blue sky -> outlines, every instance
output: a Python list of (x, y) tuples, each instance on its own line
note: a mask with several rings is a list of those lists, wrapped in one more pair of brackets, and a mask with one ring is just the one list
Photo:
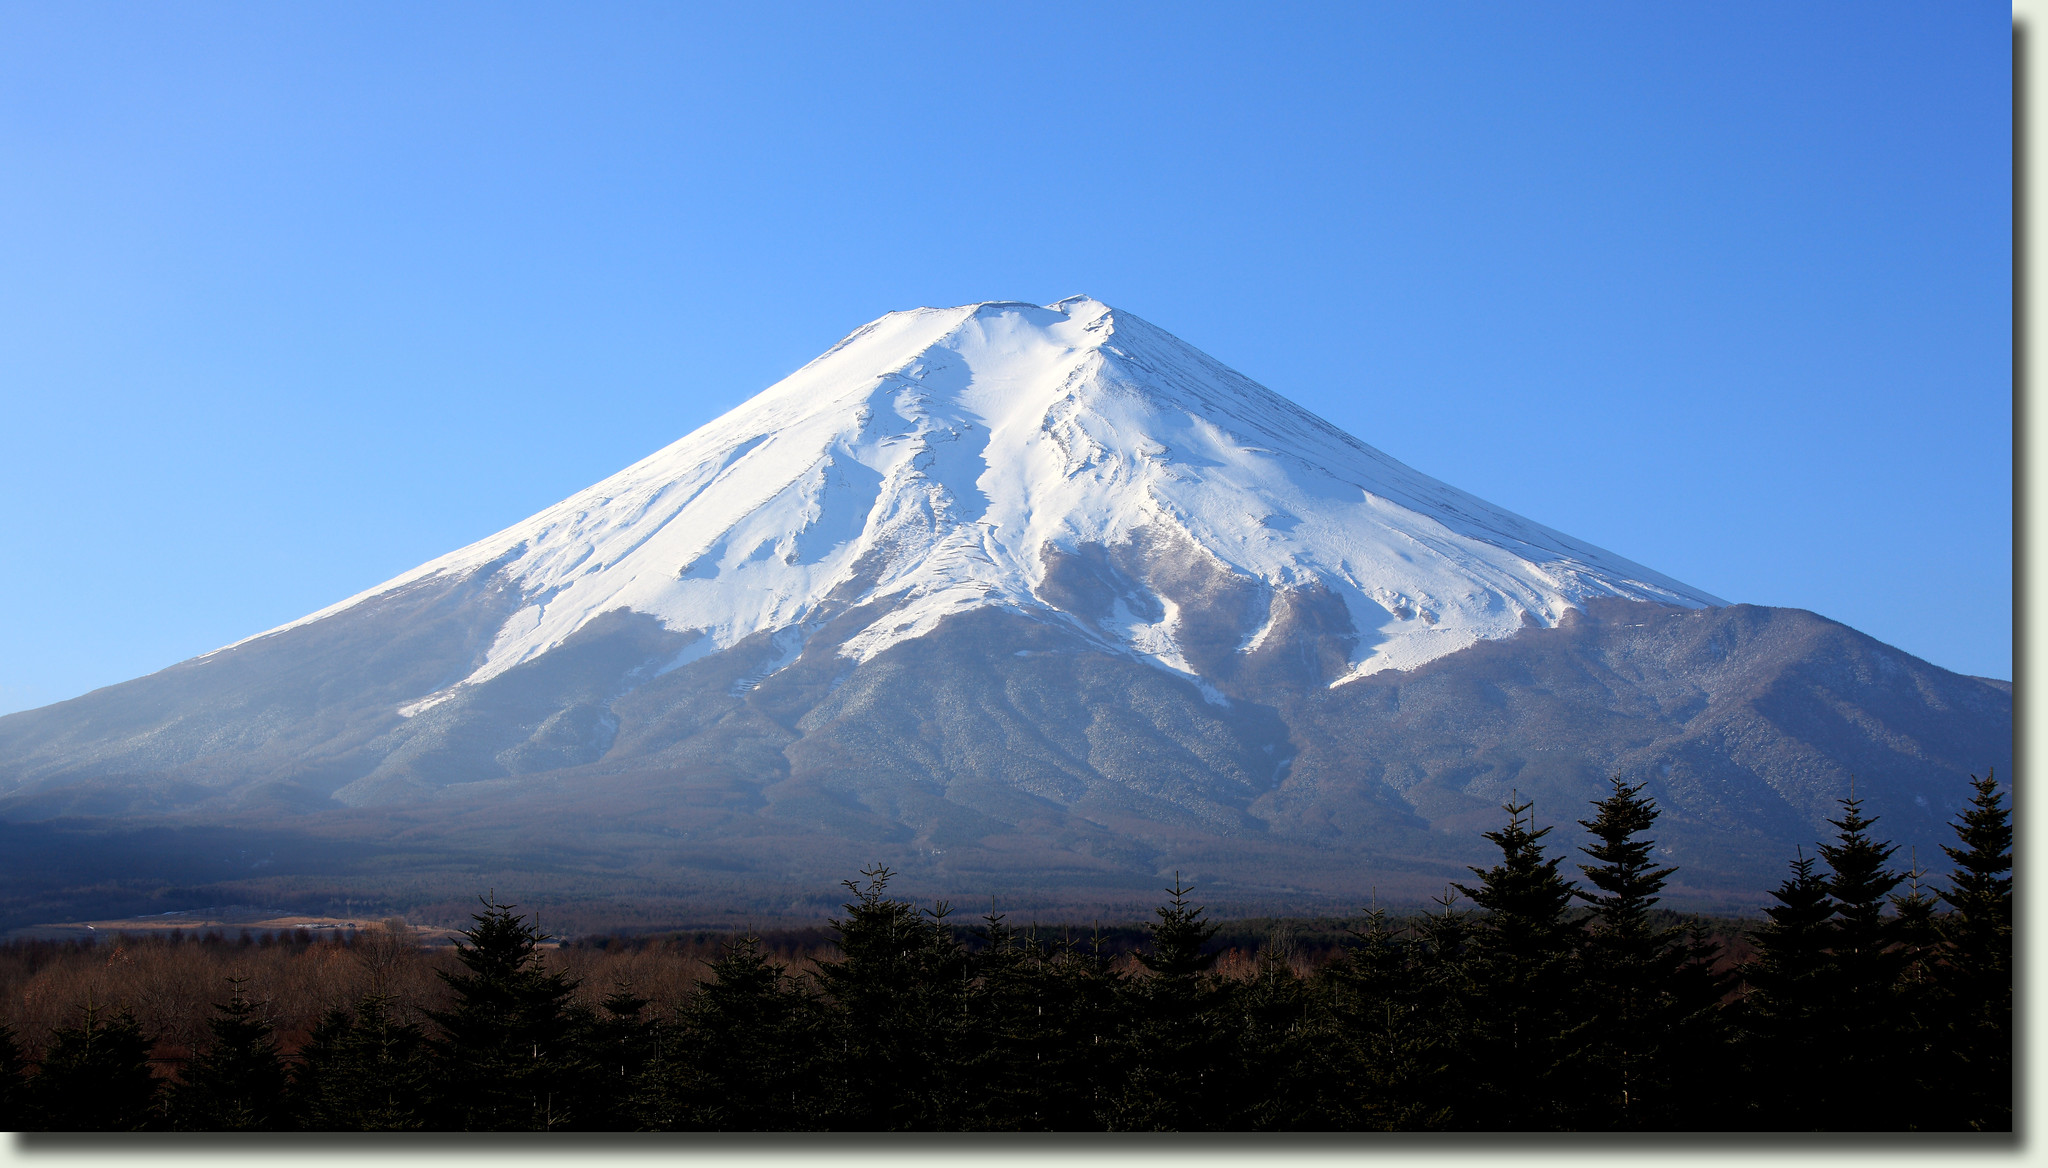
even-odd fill
[(1155, 322), (1424, 472), (1732, 600), (1814, 609), (1955, 671), (2011, 677), (2010, 7), (1989, 4), (1445, 5), (358, 5), (0, 5), (0, 649), (0, 711), (36, 706), (150, 671), (301, 615), (502, 527), (666, 444), (788, 373), (866, 319), (907, 306), (1090, 294)]

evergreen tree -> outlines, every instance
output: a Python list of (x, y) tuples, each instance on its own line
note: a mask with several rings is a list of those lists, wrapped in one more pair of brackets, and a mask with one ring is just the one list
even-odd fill
[(30, 1087), (30, 1120), (36, 1131), (138, 1131), (159, 1125), (159, 1086), (148, 1061), (153, 1044), (126, 1009), (110, 1016), (89, 997), (82, 1005), (79, 1024), (56, 1029)]
[(594, 1084), (587, 1126), (597, 1130), (638, 1130), (642, 1125), (651, 1102), (650, 1094), (658, 1089), (657, 1072), (665, 1030), (658, 1020), (645, 1014), (652, 1000), (636, 994), (628, 982), (618, 982), (600, 1005), (603, 1012), (594, 1022), (591, 1035), (591, 1057), (598, 1065), (600, 1085)]
[(464, 972), (438, 974), (457, 997), (452, 1009), (427, 1012), (443, 1033), (433, 1046), (438, 1062), (436, 1099), (444, 1122), (462, 1130), (551, 1130), (571, 1128), (586, 1120), (588, 1096), (599, 1081), (587, 1049), (590, 1017), (571, 1001), (579, 982), (564, 973), (548, 970), (539, 950), (545, 935), (514, 912), (517, 906), (499, 904), (491, 898), (455, 947)]
[(1898, 984), (1898, 1048), (1894, 1057), (1902, 1070), (1903, 1080), (1922, 1102), (1912, 1110), (1906, 1125), (1919, 1130), (1955, 1127), (1952, 1084), (1947, 1081), (1943, 1026), (1944, 995), (1937, 981), (1940, 941), (1935, 915), (1938, 899), (1922, 882), (1927, 873), (1918, 864), (1917, 853), (1911, 853), (1903, 892), (1893, 894), (1890, 899), (1895, 915), (1891, 925), (1903, 965)]
[(228, 978), (232, 993), (230, 1001), (215, 1004), (216, 1016), (208, 1022), (213, 1041), (208, 1051), (193, 1059), (170, 1092), (169, 1109), (174, 1125), (184, 1131), (276, 1131), (284, 1117), (285, 1071), (272, 1035), (274, 1029), (245, 995), (245, 978)]
[(0, 1021), (0, 1132), (21, 1130), (26, 1120), (26, 1090), (23, 1077), (24, 1069), (20, 1048), (12, 1027)]
[(1419, 1023), (1414, 1029), (1424, 1036), (1428, 1073), (1411, 1081), (1415, 1113), (1428, 1117), (1425, 1127), (1438, 1130), (1479, 1125), (1471, 1114), (1470, 1072), (1466, 1064), (1476, 1044), (1477, 1024), (1473, 1005), (1479, 997), (1473, 975), (1475, 964), (1473, 914), (1459, 907), (1455, 883), (1433, 901), (1437, 908), (1422, 915), (1409, 948)]
[(1138, 957), (1151, 975), (1124, 983), (1119, 1008), (1127, 1023), (1117, 1045), (1123, 1085), (1107, 1116), (1112, 1130), (1141, 1131), (1219, 1130), (1228, 1126), (1231, 1103), (1233, 1049), (1222, 1026), (1234, 987), (1208, 974), (1218, 955), (1201, 951), (1220, 926), (1203, 920), (1204, 909), (1191, 904), (1177, 875), (1168, 903), (1155, 910), (1159, 919), (1150, 926), (1150, 949)]
[(331, 1008), (317, 1024), (293, 1074), (290, 1099), (297, 1123), (306, 1130), (337, 1131), (418, 1131), (427, 1125), (423, 1104), (435, 1081), (426, 1037), (418, 1026), (395, 1017), (390, 998), (374, 993), (361, 1000), (353, 1011)]
[(1368, 912), (1365, 928), (1353, 931), (1347, 949), (1317, 975), (1327, 996), (1334, 1034), (1324, 1107), (1332, 1129), (1400, 1131), (1441, 1129), (1450, 1119), (1448, 1106), (1438, 1101), (1456, 1093), (1452, 1085), (1442, 1081), (1448, 1064), (1448, 1039), (1437, 1006), (1464, 996), (1462, 986), (1426, 993), (1424, 967), (1455, 967), (1456, 960), (1435, 960), (1443, 945), (1456, 953), (1463, 939), (1445, 934), (1462, 930), (1446, 902), (1441, 913), (1425, 919), (1414, 938), (1404, 938), (1377, 905)]
[(1670, 984), (1673, 1024), (1669, 1059), (1665, 1062), (1668, 1092), (1658, 1125), (1669, 1130), (1696, 1131), (1726, 1128), (1742, 1108), (1739, 1085), (1743, 1081), (1734, 1034), (1722, 1005), (1736, 986), (1737, 974), (1720, 968), (1724, 952), (1721, 944), (1699, 918), (1688, 921), (1679, 944), (1683, 959)]
[(970, 1021), (962, 1067), (967, 1099), (964, 1126), (977, 1130), (1024, 1131), (1068, 1131), (1096, 1129), (1111, 1086), (1105, 1051), (1116, 1030), (1115, 996), (1118, 979), (1097, 944), (1052, 943), (1034, 933), (1018, 934), (992, 909), (981, 932), (983, 947), (973, 958)]
[(1138, 955), (1139, 962), (1157, 977), (1187, 979), (1208, 971), (1213, 967), (1218, 957), (1216, 953), (1204, 953), (1203, 948), (1221, 926), (1202, 919), (1206, 910), (1187, 901), (1186, 894), (1194, 889), (1182, 885), (1177, 872), (1175, 885), (1168, 890), (1170, 901), (1154, 910), (1159, 919), (1149, 927), (1151, 949)]
[(1832, 1058), (1825, 1031), (1834, 984), (1828, 925), (1836, 910), (1825, 879), (1815, 872), (1816, 860), (1800, 854), (1791, 865), (1791, 876), (1770, 894), (1779, 903), (1765, 910), (1768, 922), (1754, 933), (1755, 956), (1743, 966), (1746, 1077), (1755, 1087), (1755, 1127), (1776, 1130), (1812, 1130), (1825, 1124), (1825, 1113), (1814, 1097), (1813, 1079)]
[(832, 920), (843, 958), (818, 964), (819, 983), (835, 1007), (833, 1021), (839, 1032), (827, 1045), (832, 1125), (859, 1130), (957, 1130), (965, 1124), (966, 1101), (960, 1067), (967, 1054), (970, 961), (945, 921), (949, 911), (944, 901), (922, 914), (914, 905), (885, 896), (891, 871), (879, 866), (862, 871), (867, 883), (843, 882), (855, 898), (843, 906), (847, 916)]
[(1887, 865), (1898, 848), (1869, 834), (1876, 821), (1862, 816), (1861, 799), (1842, 799), (1843, 817), (1829, 822), (1839, 831), (1835, 842), (1818, 847), (1831, 870), (1827, 887), (1837, 909), (1828, 940), (1831, 960), (1826, 973), (1831, 984), (1822, 1014), (1827, 1056), (1817, 1085), (1830, 1130), (1867, 1131), (1895, 1129), (1903, 1126), (1904, 1114), (1889, 1098), (1889, 1088), (1908, 1077), (1901, 1055), (1907, 1043), (1906, 1021), (1910, 1008), (1901, 991), (1908, 958), (1898, 936), (1897, 918), (1885, 912), (1905, 874)]
[(649, 1126), (670, 1130), (781, 1131), (819, 1130), (829, 1122), (821, 1107), (823, 1013), (807, 986), (761, 954), (759, 939), (749, 934), (727, 944), (709, 975), (678, 1013), (675, 1037), (655, 1054), (655, 1095), (644, 1117)]
[(1231, 1130), (1285, 1131), (1328, 1130), (1333, 1124), (1334, 1101), (1328, 1089), (1337, 1061), (1333, 1056), (1335, 1028), (1316, 985), (1300, 977), (1293, 968), (1290, 947), (1279, 937), (1261, 948), (1254, 978), (1233, 991), (1236, 1053), (1226, 1065), (1231, 1112), (1227, 1121)]
[(1658, 867), (1649, 860), (1655, 843), (1646, 835), (1660, 814), (1640, 783), (1631, 787), (1615, 777), (1609, 796), (1595, 802), (1596, 817), (1579, 823), (1595, 837), (1593, 846), (1580, 849), (1596, 863), (1578, 866), (1596, 891), (1575, 890), (1574, 895), (1592, 906), (1594, 913), (1584, 948), (1584, 992), (1593, 1012), (1585, 1037), (1584, 1062), (1591, 1077), (1588, 1107), (1579, 1118), (1579, 1126), (1619, 1130), (1639, 1130), (1669, 1127), (1676, 1103), (1671, 1080), (1676, 1065), (1699, 1052), (1679, 1049), (1680, 1024), (1694, 1006), (1681, 997), (1679, 983), (1691, 958), (1680, 929), (1653, 925), (1650, 913), (1674, 867)]
[(2012, 826), (1993, 772), (1973, 780), (1974, 794), (1969, 808), (1953, 826), (1960, 845), (1942, 848), (1954, 866), (1949, 889), (1938, 896), (1950, 911), (1937, 924), (1943, 958), (1936, 970), (1946, 1007), (1942, 1027), (1951, 1065), (1942, 1068), (1955, 1100), (1952, 1117), (1956, 1126), (1989, 1131), (2012, 1131)]
[(1479, 887), (1453, 886), (1484, 910), (1474, 929), (1467, 966), (1471, 984), (1472, 1033), (1462, 1066), (1472, 1077), (1472, 1101), (1460, 1125), (1513, 1130), (1554, 1128), (1570, 1121), (1571, 1097), (1579, 1077), (1566, 1058), (1578, 1039), (1576, 950), (1581, 931), (1565, 917), (1576, 887), (1557, 871), (1563, 857), (1545, 857), (1541, 841), (1552, 828), (1535, 829), (1531, 804), (1509, 802), (1507, 827), (1484, 835), (1502, 851), (1501, 862), (1487, 869), (1471, 869), (1482, 879)]
[(1895, 984), (1902, 959), (1897, 955), (1895, 930), (1884, 912), (1905, 874), (1888, 866), (1897, 846), (1875, 840), (1868, 831), (1877, 821), (1862, 816), (1861, 799), (1842, 799), (1843, 818), (1827, 821), (1839, 830), (1836, 841), (1817, 848), (1829, 867), (1828, 890), (1837, 907), (1829, 943), (1843, 991), (1865, 1010)]

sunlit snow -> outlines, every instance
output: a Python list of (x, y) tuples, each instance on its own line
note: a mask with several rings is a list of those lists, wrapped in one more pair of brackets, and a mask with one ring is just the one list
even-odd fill
[[(1348, 677), (1411, 667), (1529, 624), (1549, 625), (1591, 597), (1615, 596), (1699, 607), (1721, 600), (1498, 508), (1408, 468), (1138, 318), (1082, 296), (1045, 307), (1005, 302), (891, 313), (857, 330), (819, 358), (727, 414), (627, 469), (514, 526), (295, 623), (306, 624), (415, 580), (494, 564), (527, 602), (502, 628), (481, 667), (458, 684), (473, 684), (551, 649), (599, 614), (621, 608), (654, 615), (673, 630), (702, 632), (673, 666), (721, 650), (756, 632), (778, 629), (776, 662), (792, 661), (824, 618), (873, 600), (878, 617), (839, 650), (862, 661), (963, 611), (997, 604), (1065, 620), (1040, 594), (1047, 545), (1122, 544), (1142, 529), (1183, 533), (1227, 570), (1262, 581), (1273, 591), (1321, 584), (1342, 600), (1359, 634)], [(1156, 622), (1125, 607), (1091, 634), (1185, 676), (1192, 671), (1175, 640), (1178, 611), (1169, 600)], [(1250, 652), (1268, 633), (1262, 627), (1241, 648)]]

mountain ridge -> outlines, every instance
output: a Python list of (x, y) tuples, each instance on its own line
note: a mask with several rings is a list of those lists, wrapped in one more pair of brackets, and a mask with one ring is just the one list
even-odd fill
[(1074, 297), (1046, 307), (1001, 302), (885, 315), (721, 418), (550, 508), (337, 605), (154, 674), (0, 720), (0, 821), (236, 825), (351, 840), (404, 871), (477, 872), (483, 851), (642, 890), (837, 880), (830, 866), (884, 859), (917, 881), (1012, 879), (1069, 899), (1197, 871), (1223, 899), (1329, 905), (1380, 887), (1419, 899), (1475, 861), (1510, 794), (1573, 814), (1614, 776), (1645, 783), (1667, 812), (1659, 835), (1695, 897), (1712, 900), (1765, 888), (1788, 850), (1819, 836), (1850, 781), (1905, 842), (1938, 842), (1975, 769), (2011, 770), (2011, 687), (1945, 672), (1816, 614), (1726, 602), (1421, 475), (1133, 315)]
[[(1416, 664), (1534, 620), (1545, 625), (1593, 594), (1708, 605), (1719, 599), (1486, 503), (1410, 469), (1135, 316), (1080, 296), (1043, 307), (1007, 302), (892, 313), (859, 328), (794, 374), (670, 446), (518, 524), (260, 637), (324, 618), (415, 580), (496, 562), (531, 595), (468, 683), (545, 652), (598, 614), (622, 605), (699, 635), (694, 653), (719, 651), (762, 629), (804, 629), (845, 600), (898, 597), (899, 622), (850, 639), (843, 650), (859, 658), (931, 629), (944, 614), (985, 603), (1044, 608), (1045, 559), (1122, 545), (1150, 527), (1161, 540), (1185, 539), (1223, 570), (1277, 589), (1323, 589), (1339, 599), (1362, 642), (1337, 677)], [(1173, 645), (1174, 612), (1101, 613), (1092, 630), (1168, 668), (1191, 673)]]

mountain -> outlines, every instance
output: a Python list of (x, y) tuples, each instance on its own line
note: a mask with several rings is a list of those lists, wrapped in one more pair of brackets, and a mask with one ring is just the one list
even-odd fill
[(221, 825), (360, 843), (388, 875), (412, 865), (386, 854), (395, 829), (460, 872), (544, 864), (641, 899), (682, 883), (730, 896), (833, 880), (874, 858), (944, 893), (1029, 888), (1052, 903), (1147, 889), (1177, 869), (1197, 872), (1223, 901), (1303, 909), (1351, 903), (1373, 886), (1418, 899), (1475, 860), (1512, 792), (1569, 826), (1612, 773), (1647, 780), (1668, 814), (1660, 835), (1696, 897), (1755, 896), (1794, 846), (1819, 836), (1851, 778), (1899, 837), (1933, 845), (1973, 769), (2010, 766), (2010, 688), (1949, 673), (1808, 612), (1738, 606), (1496, 507), (1402, 465), (1137, 317), (1081, 296), (1046, 307), (1007, 302), (887, 314), (722, 418), (536, 516), (313, 615), (152, 675), (0, 721), (0, 815), (15, 825)]

